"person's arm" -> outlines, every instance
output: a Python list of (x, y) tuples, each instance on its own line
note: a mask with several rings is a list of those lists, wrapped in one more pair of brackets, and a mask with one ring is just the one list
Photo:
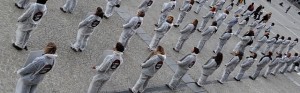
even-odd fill
[(40, 64), (41, 66), (40, 62), (41, 64), (41, 59), (37, 58), (35, 58), (32, 63), (31, 63), (24, 67), (18, 70), (17, 73), (21, 75), (26, 75), (31, 73), (35, 73), (38, 69), (36, 68), (39, 68)]
[(204, 18), (208, 18), (212, 13), (210, 10), (209, 13), (202, 17)]
[(135, 17), (132, 17), (129, 22), (123, 25), (123, 28), (129, 28), (133, 26), (134, 26), (135, 21), (136, 21)]
[(112, 57), (108, 56), (107, 55), (103, 61), (100, 66), (96, 66), (96, 70), (99, 72), (105, 72), (109, 67), (112, 61)]
[(167, 25), (168, 24), (164, 24), (164, 22), (159, 28), (155, 28), (154, 31), (161, 32), (164, 30)]
[(205, 70), (206, 69), (214, 67), (215, 63), (214, 64), (213, 59), (211, 59), (210, 62), (202, 66)]
[(144, 68), (152, 66), (156, 60), (157, 61), (161, 59), (156, 55), (153, 56), (144, 63), (141, 63), (141, 67)]
[(180, 31), (180, 33), (186, 33), (193, 29), (193, 26), (192, 26), (188, 24), (187, 26)]
[(138, 6), (139, 9), (146, 5), (147, 3), (147, 1), (145, 0)]
[(34, 11), (34, 4), (30, 5), (30, 6), (26, 11), (26, 12), (21, 15), (18, 19), (17, 21), (19, 22), (23, 22), (31, 16)]
[(245, 63), (241, 64), (241, 68), (242, 67), (250, 66), (253, 62), (252, 63), (253, 59), (247, 59)]
[(87, 17), (87, 18), (80, 22), (78, 27), (80, 28), (85, 26), (90, 23), (93, 18), (93, 16), (91, 15)]
[(191, 61), (192, 57), (191, 55), (186, 57), (181, 61), (179, 61), (176, 63), (180, 66), (185, 66), (186, 65)]
[(257, 41), (259, 42), (263, 41), (266, 37), (267, 36), (264, 36)]
[(233, 64), (234, 64), (234, 62), (239, 60), (239, 58), (235, 56), (234, 58), (230, 60), (226, 65), (225, 63), (225, 66), (229, 66)]

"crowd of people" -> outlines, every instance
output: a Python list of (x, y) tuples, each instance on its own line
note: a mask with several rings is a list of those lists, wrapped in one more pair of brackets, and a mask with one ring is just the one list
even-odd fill
[[(224, 72), (221, 78), (217, 81), (221, 84), (226, 82), (231, 72), (240, 64), (241, 68), (239, 72), (234, 78), (236, 81), (240, 81), (246, 71), (250, 68), (257, 58), (258, 53), (265, 55), (258, 60), (255, 72), (248, 78), (255, 80), (259, 75), (263, 68), (268, 68), (262, 77), (267, 78), (269, 74), (276, 76), (278, 72), (282, 74), (288, 72), (294, 72), (296, 65), (299, 69), (300, 57), (297, 52), (292, 55), (291, 51), (298, 44), (298, 37), (293, 42), (291, 37), (282, 36), (278, 34), (271, 38), (269, 36), (275, 23), (265, 26), (272, 16), (271, 12), (265, 14), (262, 18), (264, 6), (260, 5), (255, 9), (254, 3), (249, 4), (245, 10), (246, 0), (237, 0), (236, 3), (232, 0), (230, 4), (223, 8), (225, 2), (230, 2), (227, 0), (211, 0), (210, 10), (206, 15), (199, 19), (195, 19), (180, 30), (180, 36), (173, 50), (179, 52), (182, 48), (186, 40), (196, 31), (201, 32), (201, 39), (196, 47), (193, 47), (191, 52), (181, 59), (177, 61), (178, 67), (170, 82), (166, 85), (169, 89), (174, 90), (178, 87), (183, 76), (192, 68), (196, 61), (198, 55), (205, 46), (205, 43), (216, 33), (220, 30), (224, 31), (219, 40), (218, 46), (213, 50), (214, 54), (202, 67), (202, 73), (198, 80), (195, 84), (200, 87), (204, 86), (208, 77), (214, 73), (220, 66), (223, 60), (223, 56), (222, 49), (233, 34), (241, 40), (236, 45), (231, 53), (233, 56), (231, 60), (225, 64)], [(175, 23), (174, 17), (168, 14), (176, 9), (176, 0), (171, 0), (168, 2), (163, 3), (160, 15), (154, 29), (155, 33), (148, 47), (151, 53), (141, 65), (142, 70), (141, 74), (136, 83), (129, 91), (133, 93), (139, 93), (144, 92), (149, 81), (162, 66), (166, 58), (164, 47), (159, 44), (161, 40), (167, 33), (171, 27), (179, 27), (184, 20), (184, 18), (195, 4), (197, 8), (193, 13), (198, 14), (203, 6), (209, 0), (184, 0), (182, 5), (179, 9), (180, 13)], [(123, 59), (122, 55), (129, 43), (131, 38), (142, 24), (146, 13), (154, 2), (161, 2), (156, 0), (143, 0), (138, 7), (138, 11), (136, 15), (129, 18), (123, 25), (123, 30), (113, 50), (113, 53), (105, 57), (101, 65), (92, 67), (98, 72), (93, 78), (88, 89), (88, 93), (98, 93), (102, 87), (110, 78), (115, 72), (119, 66), (123, 63)], [(56, 51), (56, 45), (51, 41), (44, 49), (44, 54), (36, 58), (29, 64), (18, 70), (18, 74), (22, 77), (18, 81), (16, 93), (35, 93), (38, 85), (43, 79), (46, 73), (50, 71), (55, 63)], [(46, 4), (47, 0), (37, 0), (36, 3), (29, 4), (29, 0), (17, 0), (15, 5), (18, 9), (27, 9), (18, 19), (18, 27), (16, 31), (16, 38), (12, 46), (18, 50), (28, 50), (27, 43), (30, 37), (30, 33), (35, 30), (43, 17), (46, 16), (47, 9)], [(95, 13), (88, 16), (79, 23), (76, 41), (70, 47), (75, 52), (80, 52), (84, 51), (90, 36), (92, 35), (94, 28), (98, 26), (104, 18), (109, 19), (114, 13), (115, 8), (121, 7), (121, 0), (108, 0), (104, 12), (101, 7), (97, 7)], [(65, 4), (59, 9), (64, 13), (73, 13), (77, 4), (77, 0), (67, 0)], [(223, 24), (227, 24), (226, 29), (219, 29)], [(229, 13), (233, 13), (235, 15), (229, 20)], [(267, 44), (266, 48), (262, 51), (261, 47), (265, 44)], [(235, 25), (239, 26), (237, 30), (232, 30)], [(206, 26), (210, 20), (213, 20), (210, 26)], [(238, 5), (237, 11), (231, 10)], [(250, 18), (254, 19), (253, 23), (249, 23)], [(198, 28), (198, 20), (202, 22)], [(260, 36), (264, 28), (266, 28), (262, 36)], [(227, 18), (230, 22), (223, 23)], [(246, 47), (250, 47), (249, 51), (245, 50)], [(244, 29), (247, 25), (251, 29)], [(241, 37), (239, 33), (245, 33)], [(250, 55), (244, 55), (250, 51)], [(275, 59), (271, 55), (276, 55)], [(281, 49), (277, 50), (278, 46)], [(247, 57), (243, 60), (245, 56)]]

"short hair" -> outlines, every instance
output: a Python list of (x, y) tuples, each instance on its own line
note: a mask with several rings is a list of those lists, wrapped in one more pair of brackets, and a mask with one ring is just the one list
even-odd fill
[(197, 54), (200, 52), (198, 48), (194, 47), (193, 51), (196, 55)]
[(145, 12), (141, 11), (138, 11), (138, 16), (140, 17), (144, 17), (145, 16)]
[(269, 52), (268, 55), (271, 56), (274, 54), (271, 52)]
[(217, 26), (217, 21), (213, 21), (212, 24), (212, 26)]
[(47, 54), (55, 54), (57, 49), (57, 47), (53, 42), (49, 42), (44, 49), (44, 53)]
[(42, 4), (46, 4), (47, 0), (37, 0), (36, 3)]
[(123, 52), (125, 48), (124, 47), (122, 44), (123, 43), (118, 42), (115, 46), (116, 51)]
[(274, 26), (275, 24), (276, 23), (271, 23), (271, 26)]
[(96, 15), (102, 18), (104, 17), (104, 15), (103, 11), (101, 7), (97, 7), (95, 15)]
[(291, 40), (291, 37), (288, 37), (287, 40)]
[(194, 0), (190, 0), (190, 4), (193, 5), (194, 4)]
[[(168, 16), (166, 21), (169, 23), (172, 23), (174, 19), (174, 17), (172, 16)], [(172, 19), (170, 21), (167, 19)]]
[(298, 53), (295, 53), (294, 56), (298, 56)]
[(229, 11), (227, 10), (223, 11), (227, 14), (229, 14)]
[(227, 31), (228, 33), (232, 33), (232, 29), (230, 27)]
[(253, 53), (253, 58), (254, 60), (257, 56), (257, 54), (255, 53)]

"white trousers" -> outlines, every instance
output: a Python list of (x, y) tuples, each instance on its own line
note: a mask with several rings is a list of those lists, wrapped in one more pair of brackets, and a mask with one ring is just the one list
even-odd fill
[(73, 12), (77, 3), (77, 0), (67, 0), (65, 4), (64, 4), (62, 8), (64, 9), (62, 10), (72, 13)]
[(25, 48), (23, 47), (27, 46), (27, 42), (30, 37), (30, 34), (32, 30), (24, 31), (19, 27), (18, 28), (16, 31), (16, 38), (14, 44), (19, 47), (21, 48)]
[(37, 87), (37, 85), (29, 85), (24, 83), (26, 82), (22, 82), (24, 81), (20, 78), (17, 83), (16, 89), (15, 93), (36, 93)]
[(149, 76), (142, 73), (139, 78), (135, 85), (132, 87), (132, 91), (135, 93), (137, 93), (139, 90), (139, 92), (143, 92), (145, 89), (148, 83), (148, 82), (152, 77), (153, 76)]

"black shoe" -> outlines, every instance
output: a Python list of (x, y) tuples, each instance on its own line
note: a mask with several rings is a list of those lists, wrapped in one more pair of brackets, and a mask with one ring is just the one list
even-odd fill
[(172, 49), (176, 52), (180, 52), (174, 48)]
[(198, 87), (202, 87), (203, 86), (199, 85), (196, 81), (195, 83)]
[(66, 12), (61, 6), (60, 9), (63, 13), (67, 13)]
[(134, 93), (131, 88), (129, 88), (129, 92)]
[(222, 84), (224, 83), (219, 80), (217, 80), (218, 83)]
[(198, 32), (203, 32), (199, 29), (197, 29)]
[(174, 90), (167, 84), (164, 85), (171, 90)]
[(213, 49), (213, 53), (217, 53), (214, 51)]
[(81, 52), (84, 51), (80, 49), (77, 51)]
[(172, 25), (175, 27), (179, 27), (179, 25)]
[(199, 14), (195, 11), (194, 12), (195, 14)]
[(75, 48), (71, 47), (70, 47), (74, 52), (78, 52)]
[(265, 53), (261, 52), (262, 55), (265, 55)]
[(254, 80), (256, 79), (251, 76), (248, 77), (252, 80)]
[(12, 45), (15, 49), (20, 50), (21, 50), (23, 49), (17, 46), (13, 43)]
[(264, 75), (261, 76), (266, 79), (268, 78)]
[(241, 80), (238, 80), (238, 79), (234, 77), (234, 80), (239, 81)]
[(198, 4), (200, 4), (200, 2), (198, 1), (195, 2)]
[(154, 24), (155, 27), (158, 27), (158, 24)]
[(27, 51), (28, 51), (28, 47), (26, 46), (23, 48)]
[(24, 9), (24, 8), (17, 5), (17, 3), (15, 3), (15, 6), (19, 9)]
[(106, 19), (108, 19), (110, 18), (104, 15), (103, 17)]
[(271, 75), (275, 76), (275, 74), (271, 73)]

